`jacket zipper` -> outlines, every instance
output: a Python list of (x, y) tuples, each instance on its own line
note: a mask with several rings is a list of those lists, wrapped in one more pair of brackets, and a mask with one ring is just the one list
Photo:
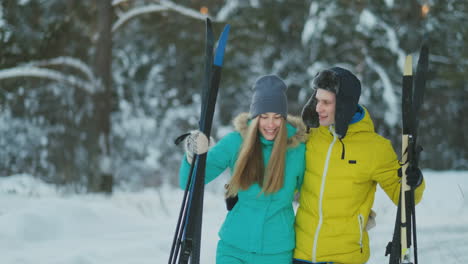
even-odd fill
[(363, 253), (363, 242), (362, 244), (363, 236), (363, 227), (364, 219), (361, 213), (360, 215), (359, 213), (358, 218), (359, 225), (360, 237), (359, 241), (360, 249), (361, 253)]
[(320, 189), (320, 193), (318, 206), (319, 216), (319, 221), (315, 232), (313, 245), (312, 252), (312, 261), (316, 263), (317, 244), (320, 230), (323, 223), (323, 217), (322, 204), (325, 187), (325, 182), (328, 170), (329, 162), (333, 147), (337, 139), (337, 136), (332, 125), (329, 128), (330, 132), (332, 132), (333, 136), (333, 140), (328, 149), (327, 155), (322, 176), (322, 181)]

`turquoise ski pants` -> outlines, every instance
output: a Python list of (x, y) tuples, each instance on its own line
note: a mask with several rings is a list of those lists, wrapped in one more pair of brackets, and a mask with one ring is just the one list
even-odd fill
[(293, 252), (291, 251), (293, 250), (275, 254), (260, 254), (249, 252), (247, 252), (229, 245), (220, 240), (218, 243), (216, 257), (216, 264), (280, 264), (291, 264), (292, 262)]

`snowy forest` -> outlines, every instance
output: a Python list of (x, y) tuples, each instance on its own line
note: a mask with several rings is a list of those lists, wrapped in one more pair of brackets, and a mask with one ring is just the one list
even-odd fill
[(464, 132), (468, 130), (468, 102), (466, 78), (468, 71), (467, 27), (468, 7), (465, 1), (404, 0), (354, 1), (336, 0), (296, 1), (276, 0), (98, 0), (0, 0), (0, 177), (24, 173), (33, 175), (49, 183), (71, 186), (77, 191), (110, 192), (114, 186), (125, 186), (134, 190), (144, 187), (156, 187), (166, 184), (177, 186), (177, 173), (184, 150), (173, 142), (177, 136), (197, 128), (199, 117), (204, 64), (205, 17), (210, 16), (217, 36), (225, 24), (231, 25), (212, 132), (216, 140), (232, 129), (231, 119), (240, 112), (248, 111), (252, 85), (259, 76), (274, 73), (283, 78), (288, 85), (289, 112), (297, 116), (312, 93), (311, 80), (319, 70), (338, 65), (353, 71), (362, 81), (361, 103), (369, 109), (377, 132), (392, 140), (396, 152), (400, 153), (401, 129), (401, 84), (405, 55), (413, 55), (414, 67), (423, 40), (428, 41), (430, 54), (427, 88), (420, 114), (419, 141), (424, 150), (421, 154), (421, 168), (435, 170), (468, 170), (468, 140)]

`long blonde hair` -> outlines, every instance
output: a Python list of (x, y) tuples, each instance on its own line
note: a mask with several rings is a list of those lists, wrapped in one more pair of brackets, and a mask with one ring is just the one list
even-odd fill
[(259, 134), (259, 116), (256, 116), (249, 124), (235, 165), (233, 175), (229, 183), (226, 196), (231, 197), (235, 196), (239, 190), (245, 190), (257, 182), (262, 188), (262, 192), (268, 194), (273, 193), (279, 190), (283, 187), (284, 180), (285, 158), (287, 143), (287, 138), (286, 119), (283, 119), (278, 133), (275, 138), (271, 155), (265, 170), (264, 166), (263, 155)]

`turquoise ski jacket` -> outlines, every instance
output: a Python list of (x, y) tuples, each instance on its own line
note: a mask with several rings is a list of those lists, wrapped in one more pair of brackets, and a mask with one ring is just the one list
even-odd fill
[[(239, 200), (232, 210), (228, 212), (225, 220), (218, 234), (223, 242), (236, 248), (249, 252), (261, 254), (271, 254), (293, 250), (295, 246), (295, 238), (294, 225), (295, 217), (292, 203), (295, 195), (295, 191), (300, 189), (303, 179), (305, 167), (305, 149), (306, 129), (300, 118), (289, 116), (287, 120), (288, 144), (286, 156), (285, 176), (283, 188), (272, 194), (261, 194), (261, 187), (257, 184), (252, 185), (246, 190), (240, 190), (238, 194)], [(233, 171), (242, 142), (248, 126), (248, 113), (242, 113), (233, 120), (236, 131), (228, 134), (209, 150), (207, 158), (205, 177), (205, 183), (208, 183), (217, 177), (228, 168)], [(180, 187), (185, 188), (190, 167), (184, 156), (179, 174), (180, 178)], [(273, 145), (273, 141), (269, 141), (260, 136), (264, 158), (265, 168), (269, 160)]]

